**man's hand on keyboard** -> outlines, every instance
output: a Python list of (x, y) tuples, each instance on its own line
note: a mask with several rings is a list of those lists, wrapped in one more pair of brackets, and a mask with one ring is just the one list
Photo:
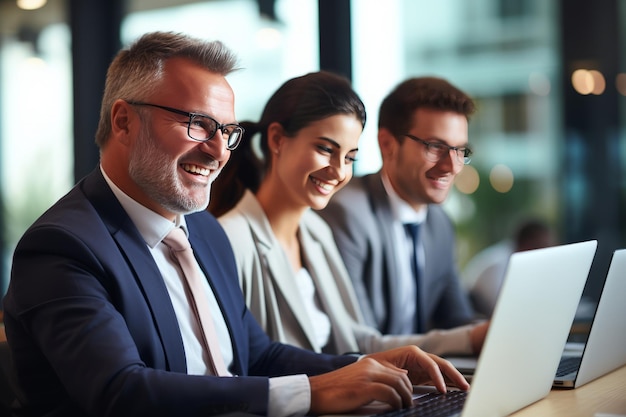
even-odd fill
[(469, 389), (469, 384), (460, 372), (448, 361), (436, 355), (427, 353), (415, 346), (408, 346), (368, 355), (366, 356), (373, 358), (382, 363), (388, 363), (390, 366), (405, 369), (409, 371), (408, 375), (413, 385), (420, 385), (427, 384), (435, 386), (439, 392), (446, 392), (447, 388), (446, 383), (463, 390)]
[(309, 377), (311, 392), (311, 401), (310, 414), (316, 415), (325, 414), (338, 414), (350, 412), (362, 406), (369, 404), (374, 401), (378, 401), (388, 404), (394, 409), (404, 408), (410, 406), (412, 402), (412, 385), (406, 370), (390, 366), (388, 363), (382, 363), (372, 358), (364, 357), (358, 361), (344, 367), (328, 373)]
[(394, 409), (412, 406), (412, 385), (431, 384), (441, 392), (446, 392), (446, 380), (452, 385), (464, 390), (469, 389), (469, 384), (451, 363), (435, 355), (429, 354), (415, 346), (406, 346), (386, 351), (367, 355), (355, 363), (325, 374), (309, 377), (311, 392), (311, 414), (335, 414), (351, 411), (377, 400), (388, 404)]

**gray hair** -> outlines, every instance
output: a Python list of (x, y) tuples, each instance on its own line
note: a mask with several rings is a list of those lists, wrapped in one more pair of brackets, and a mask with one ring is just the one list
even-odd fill
[(224, 76), (236, 70), (237, 60), (236, 56), (221, 41), (207, 41), (178, 33), (168, 32), (152, 32), (144, 35), (127, 48), (120, 51), (114, 59), (108, 69), (100, 114), (100, 119), (96, 135), (96, 144), (101, 148), (106, 144), (111, 132), (111, 111), (113, 103), (119, 99), (140, 101), (158, 89), (163, 73), (165, 62), (172, 58), (187, 58), (210, 71)]

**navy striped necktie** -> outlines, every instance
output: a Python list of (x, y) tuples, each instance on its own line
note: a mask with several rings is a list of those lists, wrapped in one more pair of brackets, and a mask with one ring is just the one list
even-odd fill
[(415, 283), (416, 295), (415, 304), (416, 302), (415, 313), (415, 318), (414, 320), (416, 332), (420, 333), (422, 332), (421, 325), (421, 321), (419, 315), (420, 308), (419, 305), (420, 296), (419, 292), (420, 288), (420, 270), (418, 258), (419, 236), (420, 223), (405, 223), (404, 226), (407, 233), (411, 238), (413, 246), (411, 252), (411, 266)]

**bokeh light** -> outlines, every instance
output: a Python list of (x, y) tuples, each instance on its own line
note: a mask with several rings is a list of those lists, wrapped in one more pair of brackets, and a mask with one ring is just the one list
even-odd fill
[(621, 95), (626, 96), (626, 73), (621, 73), (616, 76), (616, 86), (617, 90)]
[(579, 94), (586, 95), (592, 94), (599, 95), (605, 91), (606, 85), (606, 81), (604, 76), (600, 71), (596, 70), (578, 69), (572, 73), (571, 81), (573, 87)]
[(48, 0), (17, 0), (16, 4), (20, 8), (24, 10), (35, 10), (41, 8), (46, 5), (47, 1)]
[(465, 194), (471, 194), (475, 192), (478, 188), (480, 182), (479, 175), (477, 171), (474, 167), (470, 165), (466, 165), (463, 169), (457, 176), (455, 180), (455, 185), (457, 189), (461, 192)]
[(509, 192), (512, 188), (514, 183), (514, 176), (512, 170), (507, 166), (502, 164), (498, 164), (493, 167), (490, 172), (489, 178), (491, 186), (498, 192), (503, 193)]

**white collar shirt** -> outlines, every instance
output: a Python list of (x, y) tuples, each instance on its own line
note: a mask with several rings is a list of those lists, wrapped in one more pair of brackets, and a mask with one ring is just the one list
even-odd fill
[[(405, 231), (404, 225), (408, 223), (413, 223), (422, 224), (426, 218), (427, 212), (427, 205), (421, 211), (416, 211), (396, 193), (387, 176), (383, 173), (381, 177), (384, 187), (389, 199), (390, 207), (394, 220), (391, 226), (395, 247), (399, 249), (394, 251), (396, 259), (396, 264), (400, 272), (398, 278), (401, 282), (400, 287), (403, 289), (402, 294), (403, 299), (401, 305), (407, 306), (403, 311), (404, 316), (403, 323), (406, 323), (403, 333), (412, 333), (414, 328), (414, 321), (416, 317), (418, 300), (417, 299), (417, 284), (414, 278), (412, 270), (411, 261), (412, 257), (411, 253), (414, 249), (412, 241)], [(420, 243), (417, 250), (418, 263), (423, 270), (424, 258), (423, 247)]]

